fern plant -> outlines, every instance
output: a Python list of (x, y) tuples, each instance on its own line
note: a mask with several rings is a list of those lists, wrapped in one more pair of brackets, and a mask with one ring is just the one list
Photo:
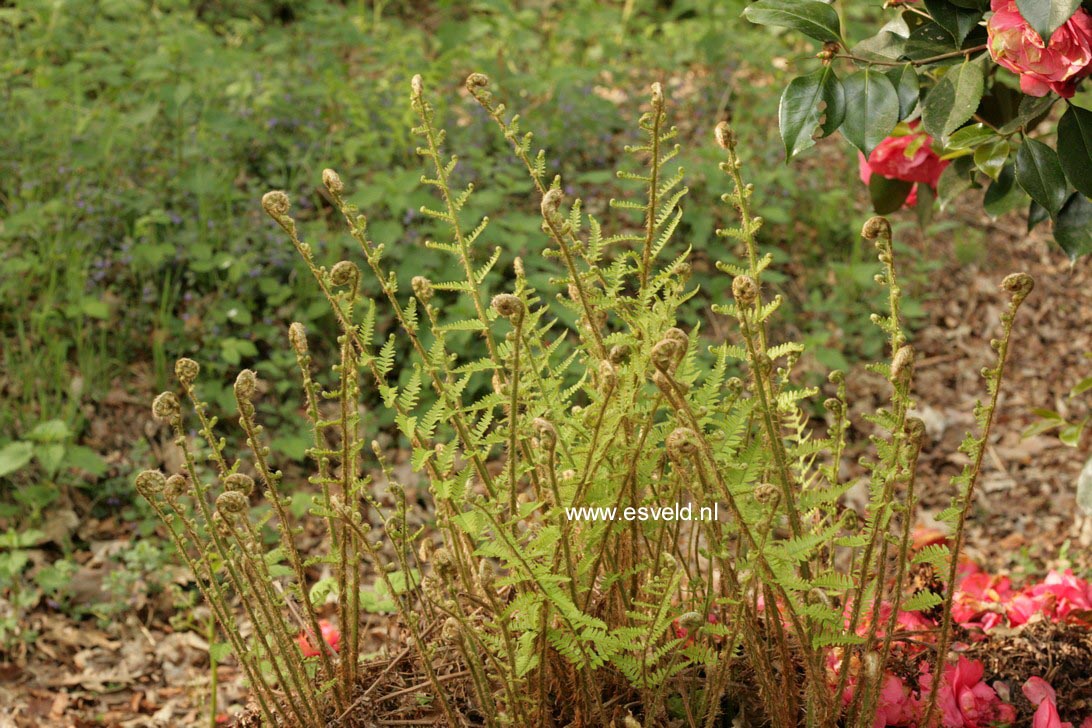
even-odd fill
[[(245, 672), (261, 715), (270, 724), (327, 725), (352, 714), (360, 691), (361, 588), (370, 579), (385, 585), (431, 697), (435, 720), (451, 725), (713, 725), (735, 713), (770, 726), (871, 726), (884, 673), (902, 652), (896, 617), (905, 611), (942, 610), (931, 672), (940, 674), (950, 642), (955, 564), (996, 406), (1014, 315), (1033, 283), (1022, 273), (1004, 280), (1011, 299), (987, 379), (989, 399), (977, 408), (978, 429), (963, 445), (971, 461), (942, 520), (952, 525), (954, 545), (910, 549), (916, 501), (914, 474), (924, 428), (910, 413), (914, 354), (901, 324), (899, 289), (889, 223), (873, 217), (862, 231), (876, 246), (890, 305), (872, 318), (889, 339), (889, 359), (870, 368), (890, 383), (890, 401), (871, 415), (873, 455), (861, 461), (863, 476), (847, 478), (840, 467), (851, 422), (844, 373), (831, 372), (826, 422), (816, 425), (805, 412), (820, 390), (799, 385), (794, 370), (804, 347), (775, 339), (770, 323), (782, 302), (762, 281), (772, 259), (757, 247), (762, 220), (754, 213), (731, 128), (715, 128), (738, 225), (718, 231), (732, 247), (718, 268), (732, 278), (733, 298), (713, 310), (735, 321), (736, 337), (712, 345), (697, 331), (677, 327), (677, 312), (691, 300), (689, 249), (675, 239), (686, 191), (663, 90), (656, 83), (621, 179), (634, 194), (609, 201), (618, 219), (600, 220), (547, 175), (546, 154), (493, 97), (487, 77), (473, 73), (465, 84), (524, 166), (542, 217), (543, 255), (557, 261), (556, 292), (534, 289), (519, 258), (501, 263), (501, 248), (488, 249), (489, 219), (467, 220), (466, 203), (475, 190), (452, 185), (455, 164), (418, 76), (410, 89), (427, 184), (437, 201), (420, 212), (443, 223), (447, 235), (424, 244), (451, 257), (450, 280), (415, 279), (405, 293), (336, 172), (323, 172), (324, 187), (360, 248), (362, 265), (342, 260), (327, 269), (298, 234), (285, 193), (268, 192), (261, 204), (285, 232), (328, 300), (341, 330), (331, 386), (319, 384), (302, 325), (292, 324), (288, 339), (297, 356), (313, 439), (312, 515), (327, 533), (320, 555), (304, 555), (285, 499), (305, 484), (289, 485), (275, 464), (253, 410), (263, 384), (247, 369), (234, 387), (249, 455), (231, 460), (196, 389), (197, 363), (180, 360), (177, 377), (208, 448), (203, 462), (175, 392), (159, 395), (153, 413), (173, 427), (187, 467), (181, 475), (144, 471), (136, 484), (160, 514)], [(377, 445), (362, 442), (359, 399), (371, 387), (390, 411), (431, 494), (435, 530), (412, 530), (405, 490)], [(319, 635), (322, 595), (335, 593), (342, 644), (306, 659), (292, 635)], [(448, 340), (462, 331), (482, 337), (486, 356), (466, 358)], [(845, 505), (841, 495), (863, 478), (870, 496), (863, 514)], [(413, 354), (409, 377), (394, 372), (397, 337), (405, 338)], [(911, 589), (910, 569), (932, 568), (939, 588)], [(383, 300), (361, 300), (362, 267), (379, 282)], [(399, 328), (384, 338), (375, 330), (380, 306)], [(386, 487), (393, 509), (376, 501), (371, 473)], [(458, 662), (461, 688), (436, 666)], [(263, 487), (262, 499), (251, 497), (255, 476)], [(262, 545), (270, 532), (278, 534), (272, 552)]]

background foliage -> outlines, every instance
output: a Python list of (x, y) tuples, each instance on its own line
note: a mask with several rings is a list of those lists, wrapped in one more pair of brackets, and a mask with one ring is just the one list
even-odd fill
[[(276, 187), (292, 194), (302, 231), (323, 258), (337, 258), (352, 245), (313, 182), (328, 163), (356, 182), (351, 202), (369, 208), (375, 241), (419, 240), (435, 233), (435, 222), (419, 215), (424, 199), (404, 97), (408, 79), (419, 71), (437, 92), (438, 112), (461, 156), (453, 181), (489, 180), (472, 198), (467, 216), (498, 208), (524, 211), (497, 221), (492, 241), (525, 258), (531, 284), (545, 283), (537, 211), (487, 125), (462, 117), (475, 106), (458, 103), (458, 80), (480, 69), (536, 119), (537, 137), (572, 184), (610, 192), (627, 122), (646, 100), (620, 92), (661, 80), (677, 107), (691, 202), (679, 238), (693, 244), (694, 279), (707, 303), (727, 299), (726, 280), (712, 274), (714, 229), (726, 221), (716, 198), (717, 159), (707, 143), (686, 143), (717, 119), (729, 118), (749, 147), (746, 157), (766, 221), (763, 240), (781, 268), (809, 275), (811, 283), (787, 292), (788, 327), (806, 344), (820, 343), (828, 367), (880, 354), (883, 339), (851, 312), (877, 295), (871, 283), (875, 269), (845, 218), (845, 210), (866, 205), (866, 194), (852, 195), (853, 160), (837, 148), (811, 166), (787, 167), (773, 118), (787, 69), (815, 52), (806, 41), (759, 32), (742, 18), (743, 1), (478, 3), (192, 2), (184, 0), (26, 1), (0, 6), (0, 57), (5, 131), (0, 140), (0, 530), (12, 544), (0, 588), (9, 588), (27, 564), (19, 550), (48, 544), (62, 558), (80, 545), (38, 529), (63, 502), (79, 515), (117, 510), (145, 533), (152, 527), (128, 485), (131, 466), (147, 447), (138, 422), (132, 423), (131, 450), (106, 460), (87, 444), (91, 423), (107, 395), (139, 402), (168, 383), (169, 363), (186, 354), (204, 361), (206, 397), (227, 414), (234, 410), (229, 381), (245, 365), (284, 387), (261, 405), (271, 429), (302, 406), (287, 374), (292, 365), (283, 343), (289, 320), (329, 333), (335, 325), (300, 265), (256, 203), (262, 191)], [(413, 274), (438, 277), (444, 262), (421, 245), (387, 250), (404, 290)], [(307, 436), (279, 427), (278, 451), (302, 459)], [(51, 570), (39, 586), (67, 605)], [(132, 559), (154, 571), (162, 556), (137, 553)], [(390, 430), (381, 407), (366, 424)], [(19, 590), (29, 605), (42, 593), (35, 588)], [(473, 348), (470, 334), (450, 345)]]

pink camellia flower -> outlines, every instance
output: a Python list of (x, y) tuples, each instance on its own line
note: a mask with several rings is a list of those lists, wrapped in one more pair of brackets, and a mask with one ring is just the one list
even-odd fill
[[(878, 699), (873, 728), (883, 728), (887, 726), (905, 726), (914, 725), (919, 716), (920, 708), (920, 701), (903, 680), (889, 672), (885, 672)], [(826, 654), (826, 667), (829, 684), (832, 689), (836, 687), (843, 657), (842, 649), (833, 649)], [(848, 706), (853, 700), (857, 687), (860, 664), (854, 656), (848, 675), (846, 686), (841, 696), (843, 706)]]
[(1074, 575), (1068, 568), (1065, 572), (1050, 571), (1043, 582), (1028, 587), (1011, 599), (1007, 606), (1007, 613), (1011, 625), (1018, 626), (1025, 623), (1038, 613), (1054, 621), (1072, 620), (1085, 623), (1089, 623), (1088, 612), (1092, 610), (1092, 584)]
[(1038, 706), (1033, 718), (1032, 728), (1073, 728), (1071, 722), (1062, 722), (1056, 706), (1056, 694), (1052, 686), (1041, 678), (1033, 676), (1026, 681), (1022, 687), (1022, 692), (1032, 704)]
[(1006, 577), (998, 577), (979, 571), (967, 575), (959, 585), (953, 599), (952, 618), (965, 629), (978, 629), (986, 632), (1004, 622), (1004, 606), (1011, 595), (1011, 581)]
[(945, 160), (941, 160), (932, 147), (933, 139), (923, 132), (917, 132), (918, 121), (909, 124), (909, 133), (888, 137), (875, 148), (867, 158), (859, 152), (859, 175), (862, 182), (867, 185), (873, 173), (889, 179), (915, 183), (905, 203), (909, 208), (917, 203), (917, 184), (926, 184), (935, 189), (939, 177), (949, 162)]
[[(319, 626), (323, 640), (337, 653), (341, 637), (340, 631), (331, 623), (327, 620), (319, 620)], [(308, 630), (301, 630), (297, 638), (297, 643), (305, 657), (314, 657), (320, 654), (319, 648), (311, 642), (312, 633)]]
[[(982, 681), (984, 667), (981, 662), (969, 660), (961, 655), (957, 663), (946, 667), (937, 698), (937, 704), (941, 713), (941, 725), (945, 728), (986, 728), (990, 726), (1010, 724), (1016, 719), (1015, 708), (1001, 701), (994, 689)], [(923, 693), (931, 688), (932, 676), (927, 673), (920, 676)]]
[(918, 702), (909, 687), (898, 677), (890, 673), (885, 673), (884, 679), (878, 699), (877, 712), (873, 724), (873, 728), (883, 728), (887, 726), (907, 726), (912, 724), (918, 716), (919, 707)]
[(1092, 16), (1081, 7), (1065, 24), (1054, 30), (1048, 46), (1020, 13), (1015, 0), (991, 0), (992, 15), (987, 24), (989, 53), (999, 65), (1019, 75), (1021, 90), (1028, 95), (1041, 97), (1052, 91), (1065, 98), (1073, 97), (1078, 81), (1092, 73)]

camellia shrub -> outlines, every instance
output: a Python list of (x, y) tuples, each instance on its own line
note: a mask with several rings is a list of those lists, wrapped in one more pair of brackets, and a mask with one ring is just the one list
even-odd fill
[[(694, 296), (687, 245), (674, 238), (687, 192), (663, 92), (655, 85), (623, 178), (634, 194), (599, 206), (566, 196), (561, 178), (547, 176), (546, 154), (493, 97), (487, 77), (474, 73), (466, 89), (511, 146), (541, 212), (542, 255), (556, 262), (555, 291), (532, 289), (520, 259), (502, 260), (500, 248), (489, 248), (490, 219), (468, 220), (464, 206), (475, 187), (452, 187), (454, 165), (419, 77), (410, 91), (427, 183), (437, 195), (421, 212), (445, 223), (447, 236), (423, 243), (450, 256), (450, 276), (440, 281), (417, 276), (405, 292), (384, 260), (391, 241), (375, 241), (345, 182), (331, 169), (322, 174), (328, 199), (360, 247), (360, 260), (321, 264), (298, 231), (286, 193), (270, 191), (261, 202), (312, 272), (340, 327), (339, 357), (328, 374), (315, 369), (304, 327), (293, 323), (287, 342), (297, 358), (313, 441), (310, 481), (280, 472), (254, 407), (271, 389), (250, 369), (239, 373), (234, 390), (247, 452), (232, 458), (198, 391), (199, 365), (188, 358), (177, 363), (178, 388), (156, 398), (152, 412), (172, 428), (186, 463), (181, 473), (142, 472), (136, 486), (160, 514), (245, 674), (254, 696), (253, 716), (275, 725), (313, 726), (382, 723), (385, 702), (407, 691), (382, 689), (389, 667), (371, 671), (361, 656), (364, 612), (392, 611), (401, 639), (387, 653), (415, 676), (416, 702), (391, 721), (456, 726), (717, 726), (738, 717), (750, 726), (964, 725), (1011, 722), (1015, 709), (984, 681), (981, 661), (949, 659), (950, 648), (978, 626), (972, 605), (956, 598), (961, 550), (1018, 309), (1033, 287), (1027, 274), (1012, 274), (1001, 285), (1008, 302), (985, 376), (987, 397), (975, 408), (976, 430), (962, 443), (968, 466), (952, 483), (952, 504), (939, 516), (948, 537), (915, 544), (915, 472), (925, 425), (911, 415), (914, 351), (904, 332), (890, 225), (880, 216), (866, 222), (862, 235), (875, 244), (888, 307), (871, 317), (887, 338), (887, 360), (870, 366), (889, 390), (889, 402), (853, 423), (844, 373), (831, 371), (825, 395), (796, 381), (802, 345), (776, 340), (770, 325), (782, 300), (762, 281), (772, 259), (757, 246), (762, 219), (754, 213), (732, 130), (723, 122), (714, 129), (738, 225), (720, 231), (733, 298), (712, 309), (735, 326), (730, 340), (711, 342), (678, 326), (676, 317)], [(393, 415), (413, 468), (428, 487), (423, 506), (381, 448), (362, 439), (363, 391), (374, 390)], [(856, 470), (841, 467), (850, 425), (870, 427), (872, 448)], [(447, 341), (468, 330), (485, 342), (481, 358), (462, 358)], [(861, 482), (870, 496), (862, 512), (846, 505), (842, 494)], [(315, 493), (309, 516), (293, 516), (291, 495)], [(323, 534), (320, 547), (302, 551), (301, 523)], [(383, 292), (379, 301), (361, 295), (362, 276), (371, 274)], [(397, 371), (396, 338), (407, 341), (414, 357)], [(375, 330), (379, 311), (398, 324), (386, 337)], [(951, 716), (977, 716), (978, 723), (948, 723)]]
[[(1073, 260), (1092, 251), (1092, 110), (1074, 98), (1083, 81), (1092, 75), (1092, 11), (1077, 0), (891, 0), (885, 5), (891, 15), (874, 36), (850, 41), (844, 34), (835, 7), (819, 0), (757, 0), (743, 14), (755, 23), (791, 28), (822, 44), (814, 68), (793, 79), (783, 93), (778, 117), (788, 160), (815, 145), (815, 139), (839, 132), (860, 154), (861, 173), (877, 213), (885, 214), (909, 205), (927, 220), (938, 197), (942, 207), (970, 188), (986, 188), (982, 204), (993, 217), (1023, 204), (1027, 210), (1028, 229), (1050, 218), (1055, 240)], [(1060, 101), (1065, 110), (1054, 112)]]

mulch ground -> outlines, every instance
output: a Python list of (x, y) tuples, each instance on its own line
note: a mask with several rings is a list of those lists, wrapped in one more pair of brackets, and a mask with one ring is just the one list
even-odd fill
[[(925, 420), (929, 437), (922, 454), (919, 479), (925, 520), (945, 506), (952, 491), (948, 481), (966, 462), (956, 449), (972, 423), (973, 402), (985, 392), (979, 370), (993, 361), (988, 339), (997, 334), (999, 317), (1007, 301), (998, 284), (1007, 273), (1024, 270), (1035, 278), (1037, 286), (1020, 311), (997, 421), (970, 526), (967, 552), (987, 570), (1011, 574), (1015, 582), (1056, 565), (1059, 552), (1068, 541), (1068, 560), (1076, 571), (1092, 568), (1092, 519), (1081, 517), (1075, 505), (1075, 483), (1092, 439), (1088, 432), (1077, 448), (1063, 446), (1052, 433), (1023, 439), (1022, 433), (1038, 419), (1031, 411), (1045, 407), (1075, 418), (1087, 414), (1088, 400), (1068, 400), (1069, 389), (1092, 370), (1092, 258), (1073, 266), (1049, 241), (1045, 229), (1025, 237), (1022, 220), (1012, 217), (995, 223), (973, 212), (959, 211), (962, 221), (985, 232), (985, 254), (978, 263), (963, 266), (954, 261), (952, 239), (924, 239), (912, 232), (901, 235), (896, 247), (912, 246), (930, 258), (945, 261), (922, 293), (928, 318), (913, 341), (918, 353), (916, 384), (919, 415)], [(44, 605), (30, 615), (28, 626), (39, 636), (17, 654), (0, 655), (0, 726), (208, 726), (209, 670), (206, 641), (194, 631), (174, 630), (169, 624), (170, 604), (152, 604), (106, 624), (92, 619), (77, 622)], [(146, 397), (119, 390), (95, 406), (92, 439), (107, 458), (124, 458), (132, 442), (148, 435)], [(992, 674), (1017, 679), (1032, 659), (1064, 653), (1081, 663), (1090, 653), (1087, 638), (1062, 632), (1005, 638), (993, 648), (979, 647)], [(83, 588), (89, 595), (101, 588), (103, 555), (113, 541), (133, 538), (123, 524), (107, 520), (80, 523), (77, 536), (96, 547), (81, 555)], [(381, 678), (382, 689), (362, 692), (364, 702), (386, 711), (408, 710), (416, 690), (414, 672), (397, 663), (376, 663), (368, 668)], [(245, 690), (231, 661), (217, 671), (220, 710), (238, 710), (245, 705)], [(882, 383), (867, 375), (849, 378), (862, 408), (884, 394)], [(380, 650), (391, 624), (371, 624), (371, 645)], [(1058, 668), (1059, 693), (1066, 680), (1065, 669)], [(167, 451), (151, 454), (169, 458)]]

